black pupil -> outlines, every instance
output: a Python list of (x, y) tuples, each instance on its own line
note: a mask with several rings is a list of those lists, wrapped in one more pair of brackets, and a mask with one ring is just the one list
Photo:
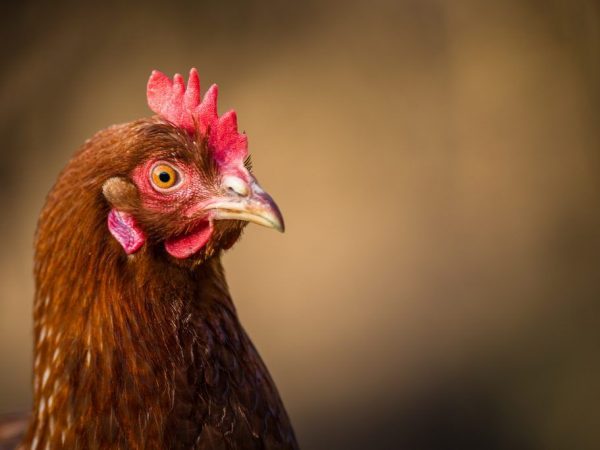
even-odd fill
[(158, 177), (159, 178), (161, 182), (166, 183), (170, 181), (171, 179), (171, 175), (168, 173), (164, 171), (162, 173), (161, 171)]

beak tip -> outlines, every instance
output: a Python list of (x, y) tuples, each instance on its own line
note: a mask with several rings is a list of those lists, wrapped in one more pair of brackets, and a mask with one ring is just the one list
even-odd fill
[(275, 229), (281, 233), (285, 233), (285, 223), (282, 215), (277, 206), (275, 206), (277, 213), (277, 217)]
[(277, 204), (273, 201), (271, 197), (268, 197), (265, 203), (268, 205), (267, 209), (271, 218), (270, 222), (273, 228), (281, 233), (285, 233), (285, 222), (282, 214)]

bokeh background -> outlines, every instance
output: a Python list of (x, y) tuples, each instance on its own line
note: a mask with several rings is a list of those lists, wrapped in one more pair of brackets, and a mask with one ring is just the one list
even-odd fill
[(81, 143), (102, 127), (148, 115), (144, 83), (154, 67), (171, 74), (198, 67), (204, 86), (219, 82), (221, 112), (234, 106), (249, 137), (256, 174), (282, 207), (289, 228), (284, 236), (254, 226), (224, 260), (240, 316), (273, 373), (304, 449), (600, 449), (600, 5), (593, 1), (546, 0), (470, 1), (416, 0), (191, 2), (34, 2), (4, 3), (0, 12), (0, 174), (3, 209), (0, 238), (0, 413), (28, 409), (31, 397), (32, 301), (32, 241), (37, 215), (58, 172)]

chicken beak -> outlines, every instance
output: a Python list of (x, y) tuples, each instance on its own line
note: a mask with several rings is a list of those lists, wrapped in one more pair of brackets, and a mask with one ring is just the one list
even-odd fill
[(270, 195), (263, 190), (257, 182), (253, 180), (250, 186), (245, 186), (233, 183), (228, 188), (228, 195), (215, 200), (204, 207), (204, 210), (210, 212), (210, 217), (214, 220), (237, 220), (250, 222), (280, 231), (284, 233), (285, 227), (283, 217), (277, 205)]

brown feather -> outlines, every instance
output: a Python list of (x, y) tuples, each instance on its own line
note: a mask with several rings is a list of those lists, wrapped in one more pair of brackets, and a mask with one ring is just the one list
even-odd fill
[[(177, 158), (195, 163), (208, 183), (215, 178), (215, 169), (200, 138), (187, 135), (157, 117), (112, 127), (97, 134), (76, 154), (59, 177), (40, 216), (36, 239), (34, 321), (34, 404), (31, 422), (23, 444), (25, 448), (153, 448), (297, 448), (294, 432), (270, 375), (241, 325), (231, 300), (220, 261), (222, 244), (238, 238), (244, 225), (236, 222), (225, 222), (215, 229), (215, 236), (199, 254), (181, 262), (167, 255), (160, 243), (164, 236), (183, 232), (187, 226), (143, 210), (127, 182), (133, 168), (150, 156)], [(136, 254), (127, 256), (105, 226), (110, 203), (118, 202), (134, 213), (149, 235), (147, 244)]]

